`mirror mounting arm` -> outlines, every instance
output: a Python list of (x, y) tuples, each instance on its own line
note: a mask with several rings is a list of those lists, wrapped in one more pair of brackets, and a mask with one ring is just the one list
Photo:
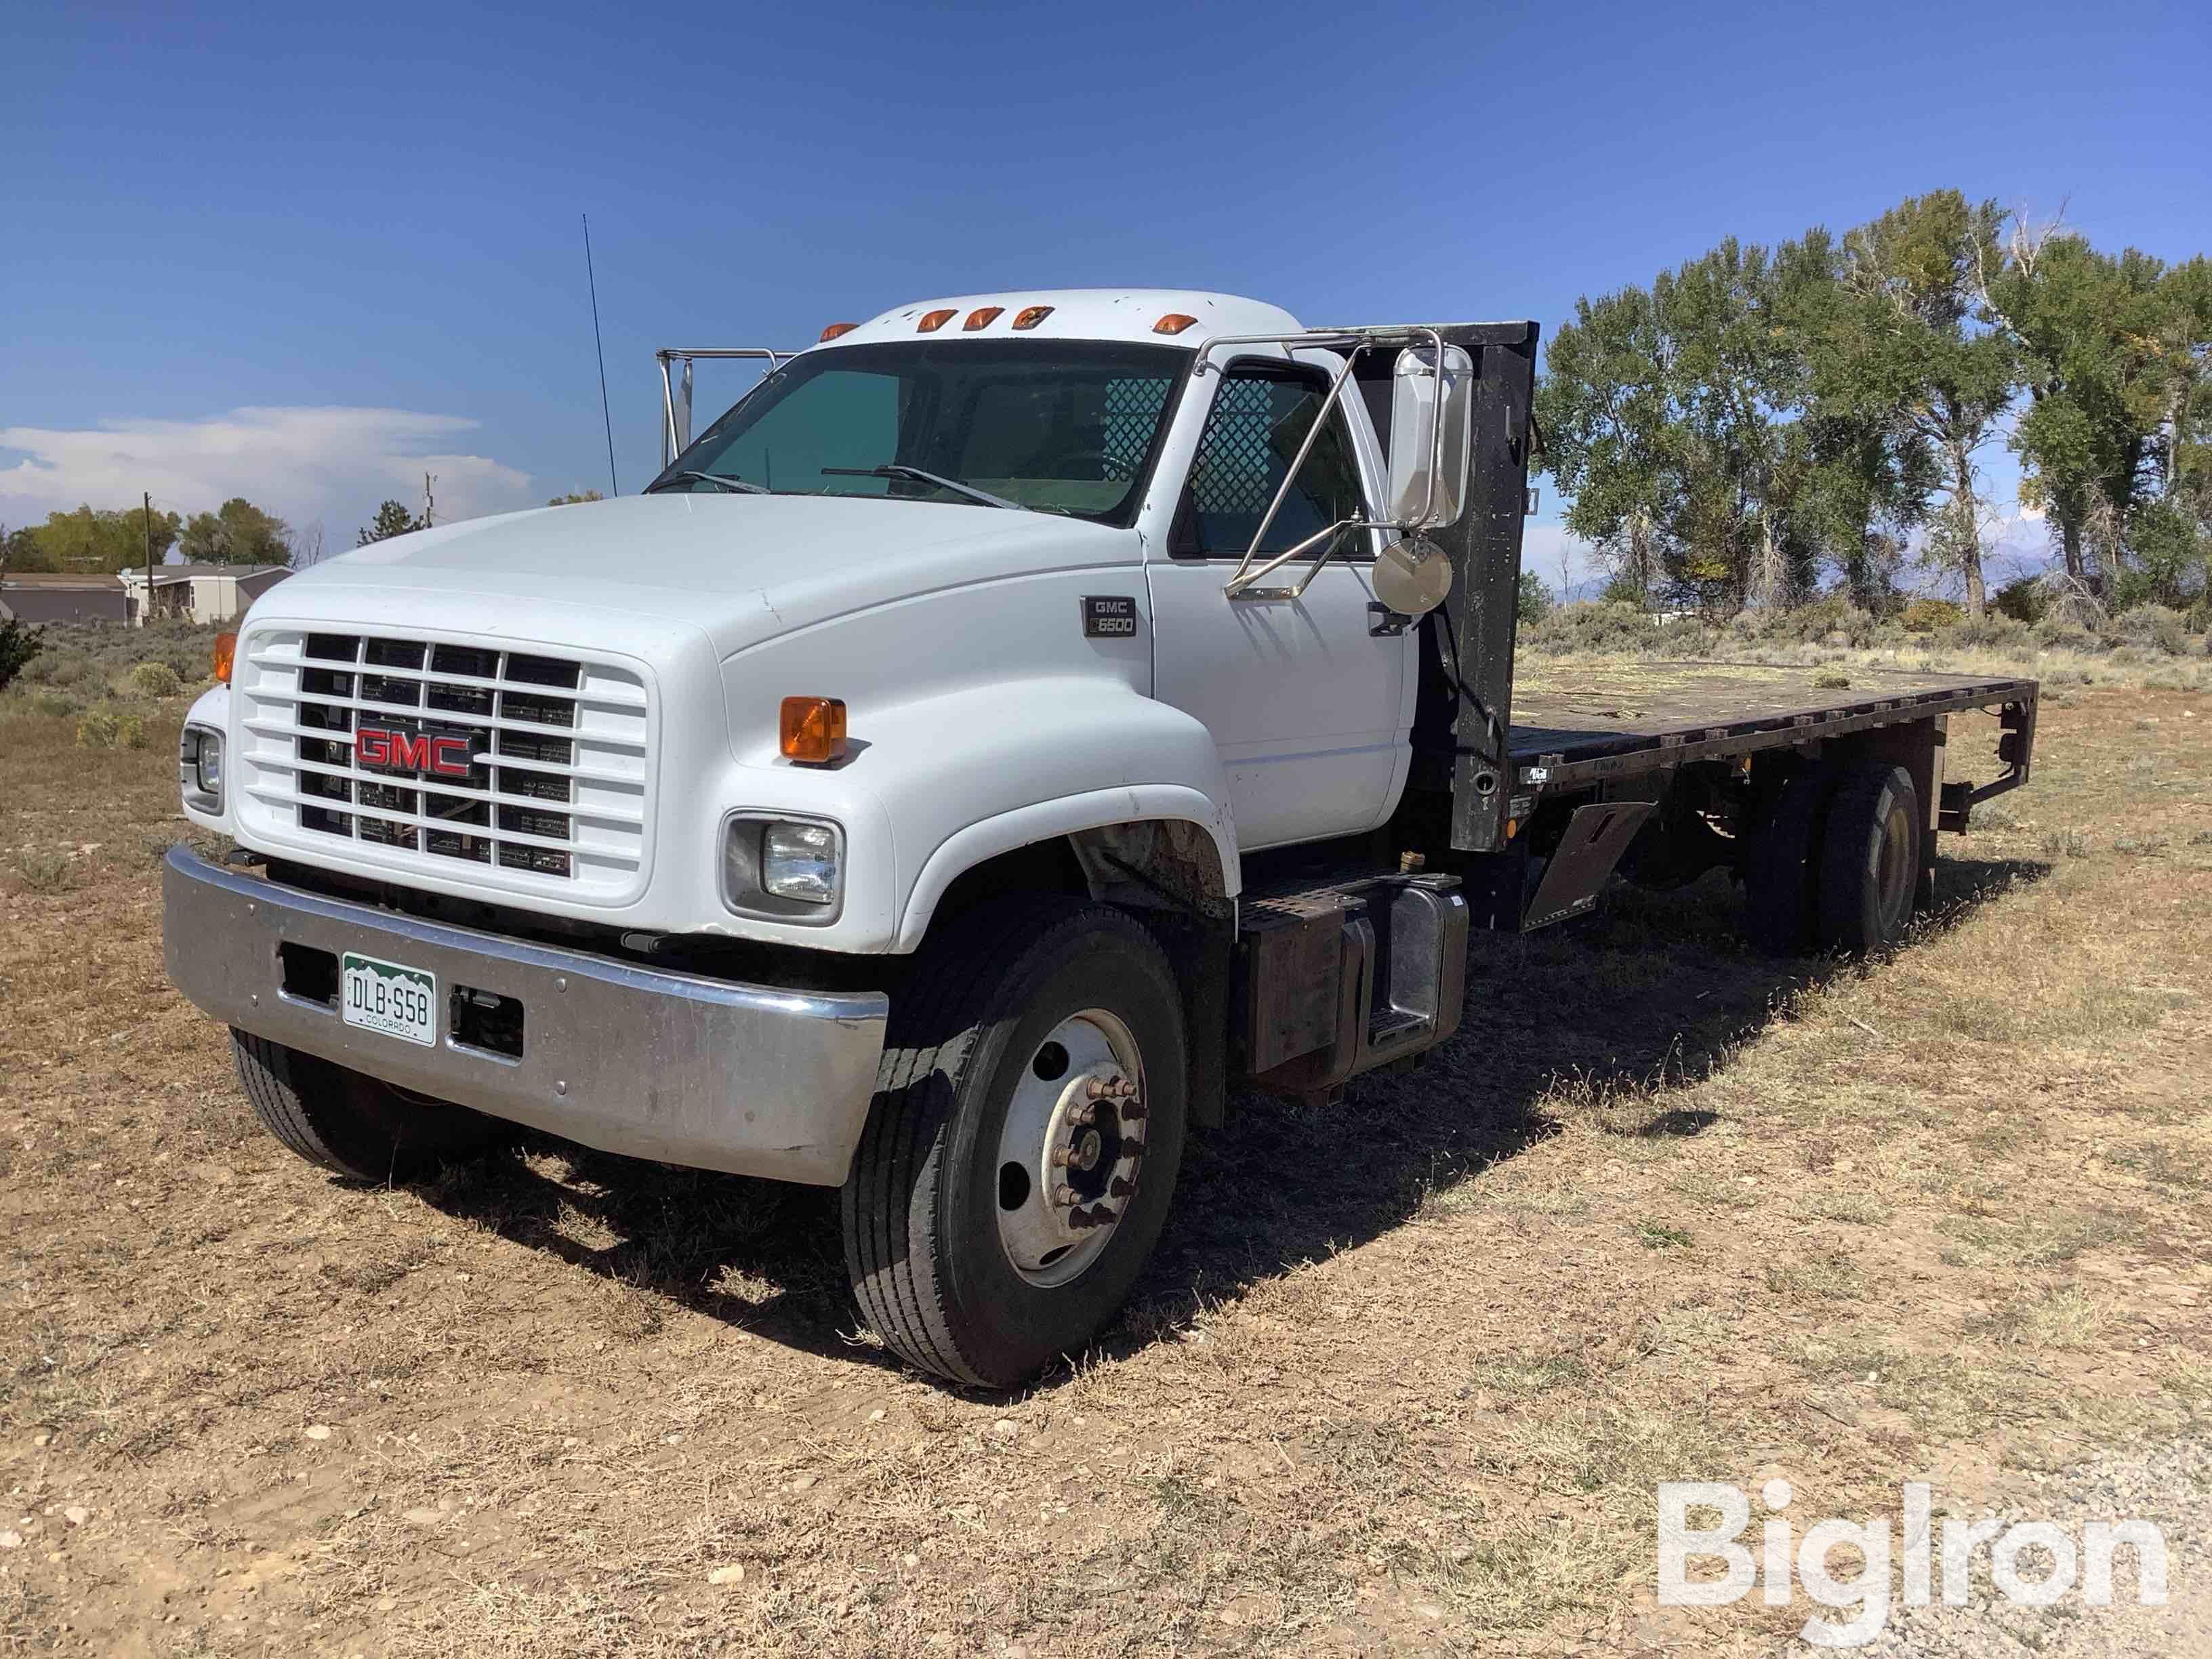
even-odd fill
[[(702, 359), (748, 359), (765, 361), (769, 372), (801, 354), (795, 351), (766, 348), (662, 348), (654, 352), (663, 386), (663, 418), (660, 433), (663, 471), (690, 444), (692, 369), (693, 362)], [(680, 401), (672, 378), (672, 364), (682, 363)]]
[[(1442, 336), (1433, 327), (1257, 337), (1225, 337), (1206, 343), (1194, 373), (1205, 373), (1212, 350), (1221, 345), (1263, 343), (1316, 348), (1345, 348), (1345, 361), (1238, 564), (1224, 589), (1230, 599), (1297, 600), (1337, 550), (1336, 538), (1346, 532), (1376, 530), (1407, 532), (1425, 526), (1435, 507), (1436, 482), (1442, 463), (1443, 422), (1437, 419), (1431, 431), (1431, 457), (1423, 512), (1409, 522), (1355, 517), (1339, 520), (1255, 568), (1253, 564), (1267, 533), (1342, 392), (1361, 351), (1425, 335), (1435, 351), (1438, 375), (1444, 372)], [(1259, 588), (1255, 584), (1326, 539), (1322, 553), (1292, 587)]]

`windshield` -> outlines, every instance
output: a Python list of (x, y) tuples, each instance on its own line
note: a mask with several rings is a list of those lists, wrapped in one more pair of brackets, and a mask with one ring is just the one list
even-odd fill
[(1020, 507), (1125, 526), (1133, 519), (1143, 480), (1163, 429), (1171, 390), (1193, 355), (1187, 349), (1149, 343), (1050, 340), (940, 340), (859, 345), (805, 354), (778, 368), (690, 446), (649, 489), (713, 494), (745, 484), (777, 494), (856, 495)]

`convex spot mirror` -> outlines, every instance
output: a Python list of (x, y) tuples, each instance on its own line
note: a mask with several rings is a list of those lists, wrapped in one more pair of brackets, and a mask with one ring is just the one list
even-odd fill
[(1391, 542), (1376, 560), (1371, 578), (1375, 596), (1391, 611), (1402, 616), (1419, 617), (1436, 608), (1449, 594), (1452, 583), (1452, 567), (1448, 556), (1434, 544), (1416, 535)]
[(1394, 374), (1389, 480), (1389, 516), (1395, 525), (1409, 531), (1438, 529), (1458, 520), (1465, 501), (1469, 453), (1469, 424), (1474, 378), (1471, 356), (1461, 346), (1443, 346), (1440, 373), (1436, 347), (1410, 347), (1399, 353)]

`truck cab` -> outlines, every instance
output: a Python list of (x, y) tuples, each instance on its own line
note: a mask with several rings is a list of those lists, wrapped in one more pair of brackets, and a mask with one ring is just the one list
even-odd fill
[[(1088, 1342), (1121, 1302), (1164, 1224), (1187, 1128), (1216, 1123), (1235, 1083), (1326, 1097), (1361, 1070), (1419, 1054), (1459, 1024), (1469, 925), (1518, 927), (1582, 908), (1629, 848), (1662, 835), (1693, 849), (1738, 794), (1762, 824), (1752, 766), (1714, 750), (1690, 817), (1660, 811), (1692, 757), (1569, 775), (1569, 757), (1514, 752), (1511, 658), (1536, 331), (1527, 323), (1310, 330), (1273, 305), (1194, 291), (1103, 289), (957, 295), (830, 326), (806, 352), (664, 353), (667, 466), (640, 495), (439, 526), (360, 549), (276, 588), (243, 621), (226, 681), (193, 708), (179, 761), (185, 812), (235, 848), (225, 864), (173, 853), (165, 873), (168, 968), (178, 986), (232, 1031), (245, 1091), (266, 1125), (302, 1156), (363, 1181), (478, 1150), (525, 1123), (615, 1152), (840, 1188), (847, 1258), (860, 1310), (900, 1355), (951, 1380), (1005, 1387)], [(761, 356), (761, 383), (694, 438), (687, 427), (692, 356)], [(1921, 768), (1917, 795), (1854, 808), (1920, 862), (1941, 782)], [(1758, 782), (1773, 796), (1808, 740), (1775, 726)]]

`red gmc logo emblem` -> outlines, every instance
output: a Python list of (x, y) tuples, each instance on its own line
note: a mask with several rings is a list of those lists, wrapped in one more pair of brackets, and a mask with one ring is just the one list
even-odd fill
[(464, 780), (471, 774), (471, 740), (462, 736), (419, 733), (362, 726), (356, 732), (356, 753), (360, 764), (382, 769), (410, 771)]

